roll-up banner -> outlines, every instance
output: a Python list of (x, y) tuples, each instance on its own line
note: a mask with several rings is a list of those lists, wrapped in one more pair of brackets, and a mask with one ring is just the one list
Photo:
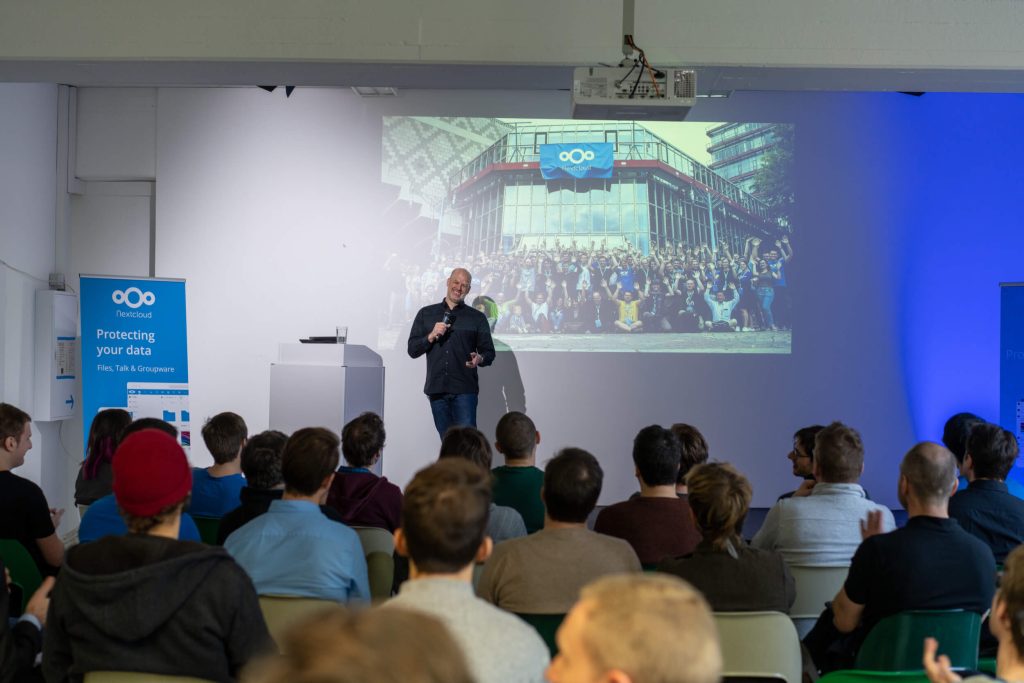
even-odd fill
[(92, 420), (99, 411), (110, 408), (122, 408), (131, 413), (133, 418), (156, 417), (178, 428), (180, 443), (187, 449), (190, 444), (190, 428), (187, 349), (185, 281), (178, 279), (135, 278), (84, 275), (80, 277), (82, 375), (83, 440), (86, 445)]

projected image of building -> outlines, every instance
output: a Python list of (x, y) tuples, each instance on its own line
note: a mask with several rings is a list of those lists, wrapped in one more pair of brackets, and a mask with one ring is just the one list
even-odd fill
[[(647, 255), (654, 248), (676, 245), (708, 245), (713, 251), (722, 241), (741, 253), (746, 236), (775, 239), (781, 234), (777, 221), (772, 219), (768, 206), (741, 186), (634, 122), (572, 121), (518, 123), (449, 178), (449, 221), (460, 229), (445, 232), (458, 233), (458, 249), (466, 254), (508, 252), (559, 239), (562, 243), (628, 243)], [(544, 179), (541, 168), (542, 147), (550, 145), (578, 145), (588, 143), (609, 144), (612, 155), (610, 177)]]
[(750, 123), (725, 123), (712, 128), (707, 131), (709, 142), (707, 150), (712, 156), (711, 169), (753, 195), (759, 196), (757, 185), (757, 174), (769, 153), (779, 145), (779, 135), (782, 130), (789, 127), (782, 124)]

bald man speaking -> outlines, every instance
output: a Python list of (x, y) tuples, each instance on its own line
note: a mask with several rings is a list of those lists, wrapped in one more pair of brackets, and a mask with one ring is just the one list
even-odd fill
[(450, 426), (463, 425), (476, 426), (476, 416), (479, 388), (477, 368), (490, 365), (496, 357), (488, 321), (483, 313), (465, 304), (464, 299), (471, 288), (471, 275), (465, 268), (455, 268), (447, 280), (447, 294), (442, 302), (421, 308), (415, 317), (408, 341), (408, 352), (412, 359), (427, 354), (427, 372), (424, 392), (429, 398), (435, 426), (441, 437)]

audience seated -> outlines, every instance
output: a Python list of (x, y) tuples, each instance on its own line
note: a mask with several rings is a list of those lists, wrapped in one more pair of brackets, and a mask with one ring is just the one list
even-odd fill
[(983, 541), (991, 549), (997, 563), (1002, 563), (1010, 551), (1024, 542), (1024, 502), (1010, 494), (1005, 480), (1018, 455), (1018, 444), (1013, 434), (997, 425), (982, 423), (974, 426), (970, 433), (960, 470), (970, 483), (969, 489), (956, 492), (949, 502), (949, 516), (958, 522), (964, 530)]
[(714, 611), (776, 611), (788, 613), (796, 597), (794, 580), (781, 556), (776, 552), (749, 547), (742, 539), (742, 529), (752, 496), (752, 489), (748, 480), (731, 465), (724, 463), (710, 463), (693, 468), (687, 478), (688, 502), (698, 529), (703, 538), (693, 553), (687, 556), (663, 561), (658, 567), (659, 571), (676, 575), (694, 585), (705, 597)]
[(402, 504), (402, 491), (383, 476), (378, 476), (369, 470), (380, 458), (386, 437), (383, 421), (376, 413), (366, 412), (346, 424), (342, 431), (342, 454), (348, 465), (339, 467), (327, 497), (327, 505), (337, 511), (345, 524), (356, 526), (378, 527), (392, 532), (399, 526)]
[(340, 459), (338, 436), (324, 428), (304, 428), (294, 433), (285, 444), (282, 454), (282, 471), (285, 487), (282, 499), (272, 501), (268, 510), (229, 535), (224, 546), (251, 577), (259, 595), (301, 596), (346, 602), (350, 600), (370, 600), (366, 561), (358, 534), (344, 524), (327, 519), (318, 508), (325, 500)]
[(969, 483), (967, 478), (962, 472), (962, 467), (969, 435), (974, 426), (986, 423), (984, 419), (977, 415), (967, 412), (953, 414), (944, 425), (942, 439), (943, 444), (955, 457), (958, 470), (958, 490), (966, 489)]
[(662, 575), (622, 575), (603, 578), (583, 588), (579, 600), (569, 613), (556, 635), (560, 650), (547, 671), (550, 683), (718, 683), (721, 675), (722, 659), (714, 620), (706, 602), (691, 586), (676, 578)]
[(495, 447), (505, 458), (505, 465), (494, 468), (494, 501), (497, 505), (511, 507), (521, 514), (528, 533), (534, 533), (544, 526), (544, 507), (539, 494), (543, 483), (543, 471), (535, 466), (536, 451), (540, 441), (540, 435), (531, 419), (521, 412), (512, 411), (504, 415), (497, 424), (495, 435)]
[[(814, 461), (814, 443), (816, 434), (825, 428), (819, 424), (798, 429), (793, 436), (793, 446), (787, 457), (791, 462), (793, 475), (803, 479), (801, 490), (813, 487), (815, 480), (813, 469)], [(780, 495), (779, 500), (793, 497), (799, 489)]]
[(32, 481), (15, 475), (12, 471), (24, 464), (27, 452), (32, 448), (31, 416), (14, 406), (6, 403), (0, 403), (0, 538), (18, 540), (33, 558), (42, 573), (53, 575), (64, 559), (64, 546), (55, 532), (64, 511), (50, 508), (40, 487)]
[(242, 683), (477, 683), (470, 674), (465, 659), (445, 626), (434, 617), (416, 611), (383, 609), (356, 611), (338, 607), (323, 611), (290, 629), (284, 638), (282, 655), (253, 663), (245, 672)]
[[(824, 671), (850, 667), (864, 636), (881, 618), (904, 611), (918, 609), (961, 609), (984, 613), (988, 608), (995, 588), (995, 562), (989, 547), (966, 532), (948, 516), (948, 501), (956, 486), (956, 465), (954, 457), (945, 447), (926, 441), (913, 447), (904, 457), (900, 467), (898, 496), (909, 517), (906, 527), (883, 534), (879, 513), (872, 514), (864, 528), (865, 539), (853, 558), (845, 584), (804, 641), (817, 666)], [(824, 444), (819, 437), (817, 444), (819, 455)]]
[(804, 566), (847, 566), (861, 541), (860, 523), (869, 512), (880, 513), (883, 532), (896, 528), (893, 515), (886, 507), (871, 502), (858, 482), (864, 467), (864, 455), (862, 441), (857, 431), (839, 422), (834, 422), (818, 432), (815, 438), (813, 470), (815, 481), (812, 486), (801, 486), (792, 498), (779, 500), (769, 511), (761, 528), (751, 541), (755, 548), (778, 551), (789, 564)]
[(183, 450), (170, 435), (151, 428), (130, 434), (122, 441), (113, 460), (113, 489), (131, 534), (109, 537), (71, 548), (52, 593), (44, 641), (43, 672), (48, 683), (79, 681), (86, 672), (104, 670), (142, 672), (193, 677), (230, 683), (249, 659), (273, 647), (250, 579), (223, 549), (177, 540), (182, 509), (187, 505), (191, 489), (191, 470)]
[(222, 412), (208, 419), (202, 429), (202, 437), (214, 460), (214, 465), (207, 468), (194, 468), (192, 498), (189, 511), (193, 516), (219, 518), (240, 505), (240, 492), (246, 484), (240, 465), (241, 452), (248, 436), (247, 425), (242, 417), (232, 412)]
[[(989, 625), (992, 634), (999, 642), (996, 660), (996, 679), (1003, 681), (1024, 681), (1024, 549), (1016, 548), (1006, 558), (1005, 569), (992, 603)], [(939, 644), (935, 639), (929, 638), (925, 640), (923, 662), (928, 678), (934, 683), (954, 683), (961, 680), (960, 676), (951, 670), (950, 659), (944, 655), (936, 657)], [(984, 683), (993, 680), (981, 675), (966, 679), (973, 682)]]
[(489, 473), (470, 462), (448, 457), (419, 472), (407, 487), (402, 513), (402, 526), (395, 533), (397, 551), (410, 559), (410, 580), (402, 584), (399, 595), (388, 602), (386, 606), (420, 610), (435, 616), (445, 623), (466, 656), (477, 683), (541, 683), (549, 660), (548, 649), (535, 630), (517, 617), (501, 610), (475, 596), (471, 584), (474, 564), (486, 560), (492, 549), (492, 541), (485, 533), (491, 496)]
[(674, 423), (670, 429), (680, 442), (680, 467), (676, 487), (677, 493), (680, 497), (685, 499), (687, 493), (686, 482), (686, 476), (694, 466), (707, 462), (709, 455), (709, 449), (706, 440), (700, 431), (694, 426), (684, 423)]
[(0, 683), (20, 683), (36, 681), (42, 681), (41, 672), (35, 668), (36, 659), (42, 648), (42, 634), (49, 605), (49, 594), (54, 584), (54, 577), (47, 577), (26, 604), (24, 612), (19, 616), (12, 611), (10, 591), (11, 586), (10, 575), (0, 557), (0, 573), (4, 578), (4, 587), (0, 591)]
[(601, 491), (603, 472), (594, 455), (577, 448), (565, 448), (546, 464), (542, 494), (546, 510), (545, 525), (542, 530), (523, 538), (513, 539), (496, 546), (480, 577), (477, 592), (482, 598), (508, 611), (525, 614), (565, 614), (572, 605), (582, 587), (594, 579), (607, 574), (641, 571), (641, 564), (629, 543), (586, 529), (586, 519), (596, 504)]
[(100, 498), (112, 494), (112, 458), (121, 437), (121, 433), (132, 421), (131, 415), (126, 410), (113, 408), (99, 411), (92, 420), (86, 446), (86, 456), (79, 470), (75, 486), (75, 504), (81, 506), (88, 506)]
[(657, 425), (651, 425), (641, 430), (634, 439), (632, 455), (636, 476), (641, 487), (640, 496), (606, 507), (598, 514), (594, 527), (595, 531), (626, 540), (633, 548), (643, 565), (652, 565), (667, 557), (686, 555), (693, 551), (700, 539), (687, 502), (677, 496), (677, 480), (680, 467), (680, 442), (673, 432)]
[[(490, 444), (482, 432), (471, 426), (457, 426), (447, 429), (442, 440), (438, 459), (456, 457), (468, 460), (487, 471), (491, 472), (492, 456)], [(527, 531), (522, 517), (514, 508), (496, 505), (492, 502), (490, 506), (487, 533), (495, 544), (510, 539), (525, 536)]]
[[(97, 500), (91, 504), (82, 519), (78, 531), (78, 538), (81, 543), (90, 542), (111, 535), (119, 536), (124, 535), (129, 531), (118, 505), (115, 495), (112, 493)], [(122, 441), (130, 435), (148, 429), (157, 429), (177, 440), (178, 434), (177, 429), (172, 425), (156, 418), (139, 418), (123, 429), (121, 436)], [(187, 512), (182, 512), (179, 528), (179, 540), (201, 542), (201, 537), (195, 522)]]

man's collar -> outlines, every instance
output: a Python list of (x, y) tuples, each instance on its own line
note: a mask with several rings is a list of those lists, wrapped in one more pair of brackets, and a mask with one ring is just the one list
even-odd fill
[(441, 305), (445, 308), (449, 310), (456, 310), (461, 307), (465, 306), (465, 301), (463, 300), (459, 302), (453, 307), (449, 309), (448, 306), (448, 302), (447, 297), (442, 299)]

